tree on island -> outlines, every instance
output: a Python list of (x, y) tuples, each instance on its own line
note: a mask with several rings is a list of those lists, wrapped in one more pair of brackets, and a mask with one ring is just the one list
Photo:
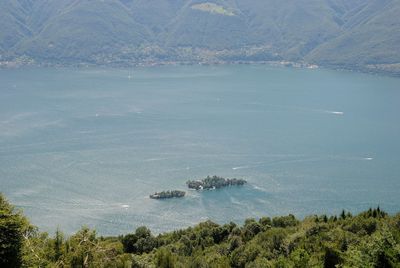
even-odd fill
[(234, 179), (228, 179), (213, 175), (215, 176), (208, 176), (205, 178), (201, 180), (190, 180), (186, 182), (187, 186), (191, 189), (199, 190), (206, 189), (204, 190), (214, 189), (218, 189), (224, 187), (238, 185), (243, 185), (247, 183), (247, 181), (246, 180), (233, 178)]
[(184, 197), (186, 193), (184, 191), (174, 190), (172, 191), (167, 191), (157, 192), (151, 195), (150, 194), (150, 198), (155, 199), (162, 199), (175, 198), (179, 198)]

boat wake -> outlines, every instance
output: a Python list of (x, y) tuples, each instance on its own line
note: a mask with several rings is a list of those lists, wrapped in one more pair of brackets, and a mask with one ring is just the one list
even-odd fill
[(232, 170), (248, 169), (251, 167), (249, 166), (240, 166), (236, 167), (233, 167)]
[(335, 115), (344, 115), (344, 112), (338, 111), (327, 111), (329, 110), (323, 112)]

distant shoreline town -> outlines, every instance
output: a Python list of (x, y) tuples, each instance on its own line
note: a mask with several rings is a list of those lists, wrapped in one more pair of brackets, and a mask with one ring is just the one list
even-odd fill
[(169, 66), (187, 66), (196, 65), (207, 66), (230, 65), (267, 65), (281, 67), (304, 69), (317, 69), (321, 68), (333, 70), (356, 72), (396, 77), (400, 77), (400, 64), (374, 64), (354, 66), (355, 65), (320, 65), (304, 62), (288, 61), (284, 60), (278, 61), (261, 61), (239, 60), (231, 61), (221, 60), (199, 61), (184, 60), (180, 61), (154, 61), (128, 62), (91, 63), (87, 62), (60, 63), (50, 62), (37, 62), (29, 58), (18, 58), (16, 59), (0, 61), (0, 69), (16, 69), (29, 67), (42, 68), (47, 68), (51, 67), (58, 68), (92, 68), (96, 67), (103, 68), (123, 68), (146, 67)]
[(215, 59), (213, 60), (202, 60), (198, 61), (190, 60), (183, 60), (177, 61), (173, 60), (167, 61), (147, 60), (136, 62), (134, 61), (122, 62), (95, 63), (83, 62), (60, 63), (54, 62), (38, 62), (31, 58), (27, 57), (21, 57), (16, 59), (0, 61), (0, 68), (7, 69), (30, 67), (80, 67), (84, 68), (93, 67), (112, 67), (119, 68), (142, 67), (167, 66), (192, 65), (253, 65), (253, 64), (278, 66), (298, 68), (316, 69), (320, 67), (316, 64), (301, 62), (281, 60), (282, 61), (268, 60), (265, 61), (261, 60), (220, 60)]

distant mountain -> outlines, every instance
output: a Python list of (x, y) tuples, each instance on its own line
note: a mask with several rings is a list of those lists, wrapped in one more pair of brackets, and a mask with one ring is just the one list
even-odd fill
[(400, 70), (400, 0), (207, 0), (30, 0), (9, 0), (0, 2), (0, 60), (15, 60), (23, 57), (42, 63), (74, 64), (79, 63), (108, 64), (134, 64), (146, 62), (173, 61), (205, 62), (220, 61), (263, 61), (274, 60), (297, 61), (337, 67), (371, 69)]
[(327, 42), (317, 47), (306, 56), (307, 59), (323, 64), (338, 65), (346, 64), (353, 65), (380, 64), (400, 64), (400, 1), (384, 0), (375, 0), (367, 2), (357, 8), (352, 10), (343, 17), (343, 22), (341, 34), (331, 39)]

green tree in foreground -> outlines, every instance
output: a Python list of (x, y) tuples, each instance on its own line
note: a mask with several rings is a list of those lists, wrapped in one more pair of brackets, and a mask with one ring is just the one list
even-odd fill
[(0, 268), (18, 267), (109, 268), (223, 268), (235, 267), (240, 268), (257, 268), (261, 267), (282, 268), (332, 267), (339, 268), (367, 267), (374, 268), (400, 268), (400, 214), (390, 216), (379, 208), (369, 210), (354, 216), (344, 211), (338, 216), (316, 215), (307, 217), (299, 222), (294, 215), (273, 218), (249, 219), (241, 226), (232, 223), (221, 225), (207, 221), (188, 228), (154, 236), (147, 227), (138, 227), (134, 233), (116, 237), (99, 237), (94, 230), (84, 227), (72, 236), (64, 236), (58, 229), (53, 237), (30, 226), (27, 220), (0, 195)]
[(162, 268), (174, 268), (176, 263), (175, 258), (171, 252), (166, 249), (160, 249), (157, 253), (156, 257), (157, 267)]
[(27, 222), (23, 216), (19, 212), (15, 211), (14, 207), (9, 204), (2, 194), (0, 194), (0, 267), (6, 268), (9, 267), (21, 267), (22, 263), (22, 251), (24, 239), (23, 235), (24, 233), (24, 228)]

